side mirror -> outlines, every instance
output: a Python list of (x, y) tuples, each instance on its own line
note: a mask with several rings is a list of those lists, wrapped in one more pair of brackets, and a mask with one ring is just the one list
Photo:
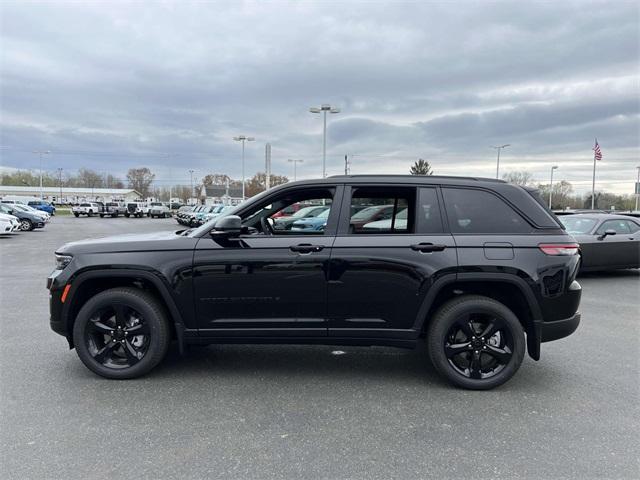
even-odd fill
[(598, 237), (599, 240), (603, 240), (606, 236), (615, 235), (618, 233), (613, 229), (607, 229), (603, 234)]
[(235, 215), (230, 215), (223, 217), (219, 218), (215, 223), (212, 232), (211, 230), (211, 235), (221, 235), (225, 236), (238, 235), (242, 233), (242, 221), (240, 217)]

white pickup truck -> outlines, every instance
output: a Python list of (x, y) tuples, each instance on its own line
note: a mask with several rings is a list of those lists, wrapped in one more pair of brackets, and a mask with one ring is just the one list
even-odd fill
[(90, 217), (95, 214), (99, 214), (102, 210), (102, 206), (100, 204), (91, 202), (84, 202), (86, 203), (81, 203), (77, 206), (73, 206), (71, 210), (75, 217), (79, 217), (81, 215), (86, 215)]

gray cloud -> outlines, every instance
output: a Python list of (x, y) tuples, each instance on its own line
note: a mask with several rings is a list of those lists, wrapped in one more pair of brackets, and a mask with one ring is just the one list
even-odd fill
[(327, 101), (341, 106), (344, 112), (329, 119), (329, 172), (340, 173), (344, 154), (353, 155), (353, 173), (376, 171), (403, 172), (418, 155), (431, 160), (437, 173), (493, 174), (493, 143), (512, 143), (505, 168), (529, 168), (543, 181), (549, 164), (559, 163), (566, 180), (584, 181), (594, 136), (598, 138), (606, 155), (600, 169), (612, 188), (630, 192), (637, 157), (640, 125), (639, 12), (635, 2), (470, 2), (406, 3), (342, 2), (88, 3), (33, 3), (3, 2), (1, 16), (0, 98), (2, 105), (0, 140), (3, 166), (35, 167), (38, 161), (30, 152), (36, 148), (51, 148), (50, 166), (74, 169), (85, 166), (122, 175), (129, 166), (146, 164), (166, 179), (186, 177), (188, 167), (204, 174), (215, 170), (239, 175), (239, 147), (230, 138), (243, 132), (259, 139), (247, 149), (247, 171), (256, 171), (262, 166), (265, 141), (272, 143), (274, 168), (285, 174), (291, 169), (286, 158), (304, 158), (299, 174), (312, 177), (320, 174), (321, 120), (306, 108)]

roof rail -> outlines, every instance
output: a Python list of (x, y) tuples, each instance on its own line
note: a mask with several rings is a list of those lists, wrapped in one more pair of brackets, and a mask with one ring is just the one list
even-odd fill
[[(332, 175), (327, 178), (385, 178), (389, 177), (398, 178), (413, 178), (413, 179), (421, 177), (423, 175), (399, 174), (367, 174), (347, 175), (342, 174), (338, 175)], [(504, 180), (492, 178), (476, 177), (445, 175), (429, 175), (428, 177), (436, 179), (456, 179), (478, 181), (484, 181), (500, 183), (508, 183)]]

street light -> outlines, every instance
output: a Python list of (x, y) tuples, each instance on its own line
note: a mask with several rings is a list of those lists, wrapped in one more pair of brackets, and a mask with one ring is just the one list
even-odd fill
[(194, 193), (193, 176), (194, 170), (192, 169), (189, 170), (190, 175), (191, 189), (191, 193), (193, 199), (195, 197)]
[(328, 104), (323, 104), (319, 107), (312, 107), (308, 110), (312, 113), (323, 113), (323, 161), (322, 178), (326, 178), (326, 138), (327, 112), (334, 114), (340, 113), (340, 109), (332, 106)]
[(558, 167), (559, 166), (555, 165), (551, 167), (550, 182), (549, 201), (549, 208), (550, 210), (552, 205), (553, 179), (553, 174), (555, 169), (558, 169)]
[(505, 145), (496, 146), (492, 146), (492, 148), (497, 149), (497, 161), (496, 174), (496, 178), (499, 178), (499, 168), (500, 156), (501, 150), (505, 148), (510, 146), (510, 144), (503, 144)]
[(35, 151), (32, 153), (38, 154), (40, 159), (40, 177), (39, 181), (40, 185), (40, 195), (41, 201), (43, 198), (43, 169), (42, 171), (43, 163), (43, 155), (48, 154), (52, 153), (51, 152), (50, 150), (41, 150), (39, 151)]
[(293, 163), (294, 167), (294, 171), (293, 180), (296, 181), (297, 177), (297, 163), (303, 163), (303, 160), (301, 159), (288, 159), (288, 162)]
[(242, 194), (243, 202), (245, 199), (245, 142), (255, 141), (255, 137), (250, 137), (243, 135), (241, 135), (233, 138), (234, 141), (238, 141), (242, 142)]

